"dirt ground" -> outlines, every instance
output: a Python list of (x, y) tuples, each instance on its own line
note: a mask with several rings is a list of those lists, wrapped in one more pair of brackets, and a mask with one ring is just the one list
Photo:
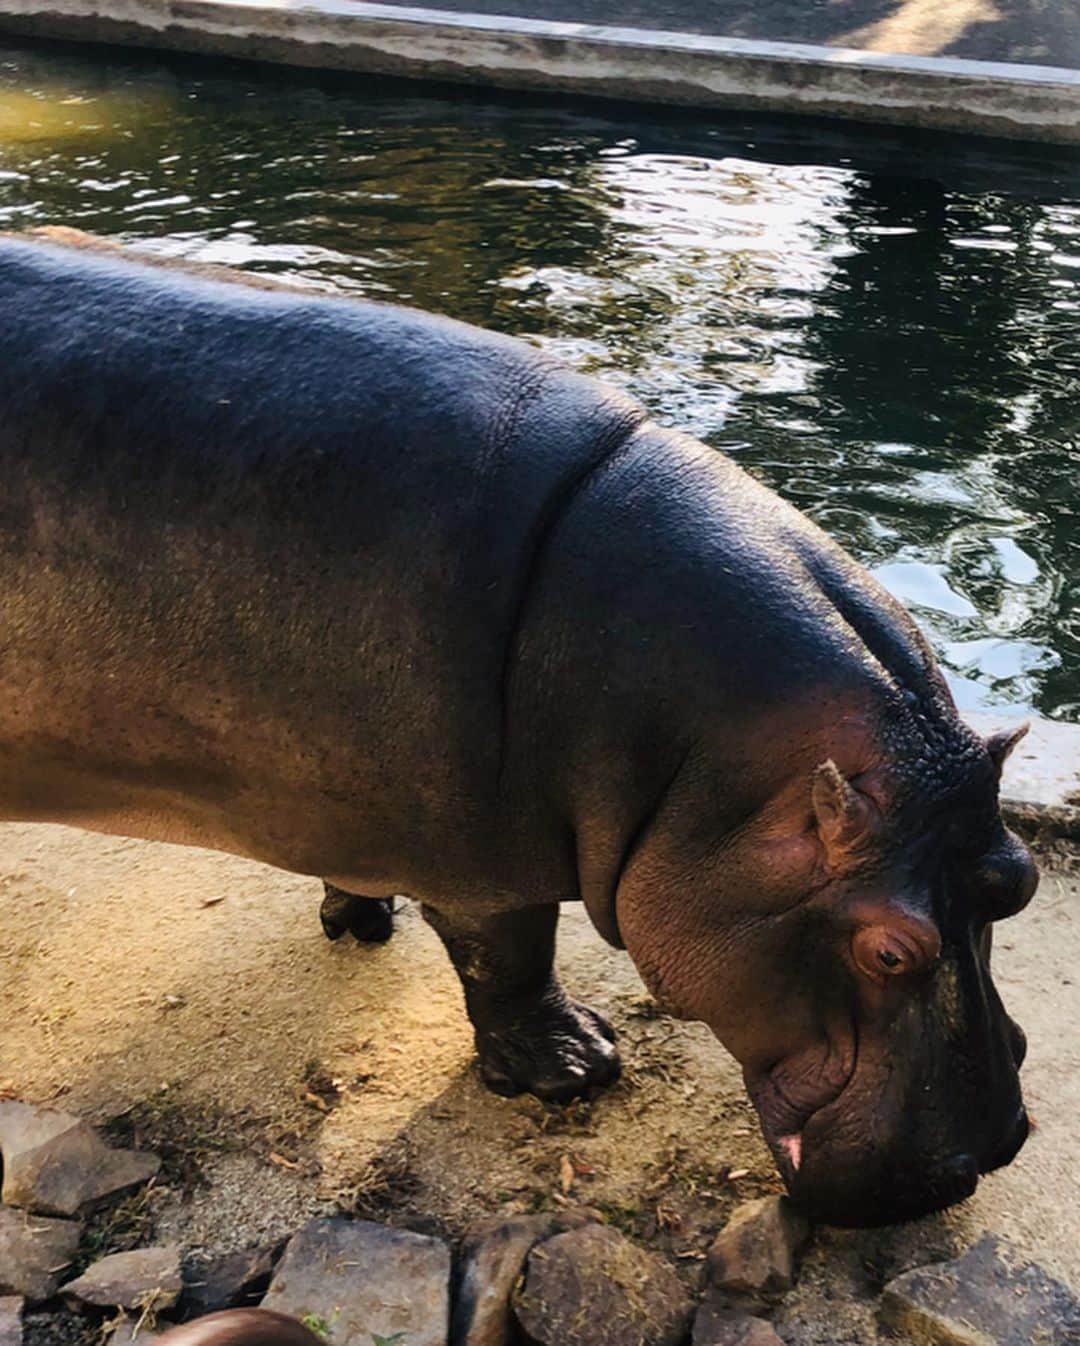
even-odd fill
[[(569, 989), (607, 1013), (621, 1032), (625, 1078), (597, 1102), (564, 1110), (491, 1096), (479, 1085), (457, 984), (440, 947), (412, 908), (403, 910), (394, 942), (377, 949), (324, 941), (317, 918), (319, 884), (222, 855), (38, 826), (0, 826), (1, 1089), (29, 1101), (54, 1103), (110, 1125), (112, 1136), (160, 1149), (166, 1177), (136, 1213), (143, 1233), (179, 1238), (188, 1250), (225, 1250), (287, 1233), (309, 1213), (338, 1206), (453, 1236), (488, 1212), (538, 1209), (570, 1201), (597, 1206), (614, 1225), (672, 1258), (692, 1286), (700, 1275), (703, 1250), (736, 1201), (779, 1188), (734, 1064), (703, 1028), (658, 1017), (627, 958), (607, 950), (577, 909), (563, 915), (560, 964)], [(990, 1228), (1075, 1286), (1080, 1285), (1080, 1167), (1075, 1163), (1080, 1095), (1080, 872), (1074, 856), (1056, 855), (1031, 910), (998, 931), (995, 955), (999, 988), (1032, 1043), (1024, 1081), (1038, 1130), (1014, 1166), (986, 1180), (962, 1209), (903, 1228), (866, 1233), (817, 1230), (799, 1286), (776, 1318), (782, 1336), (799, 1345), (876, 1342), (871, 1297), (886, 1279), (907, 1267), (948, 1255)]]

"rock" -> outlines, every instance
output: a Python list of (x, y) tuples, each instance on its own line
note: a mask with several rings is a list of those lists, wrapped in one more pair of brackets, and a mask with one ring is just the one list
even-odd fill
[(689, 1325), (691, 1303), (671, 1267), (633, 1244), (608, 1226), (592, 1224), (557, 1236), (533, 1248), (528, 1257), (525, 1277), (515, 1288), (512, 1301), (516, 1317), (530, 1339), (540, 1346), (680, 1346)]
[(314, 1219), (291, 1238), (274, 1274), (263, 1307), (314, 1322), (330, 1346), (370, 1346), (375, 1335), (393, 1339), (401, 1334), (401, 1346), (447, 1346), (451, 1261), (448, 1246), (436, 1239), (367, 1222), (333, 1218)]
[(162, 1245), (109, 1255), (93, 1264), (78, 1278), (63, 1286), (64, 1297), (99, 1307), (117, 1307), (130, 1310), (141, 1309), (151, 1305), (155, 1312), (167, 1308), (176, 1302), (182, 1287), (179, 1251), (177, 1245)]
[(0, 1297), (0, 1346), (22, 1346), (22, 1313), (24, 1301), (21, 1297), (13, 1296)]
[(108, 1339), (108, 1346), (150, 1346), (163, 1335), (162, 1331), (149, 1329), (145, 1326), (140, 1327), (137, 1320), (131, 1319), (126, 1319), (116, 1327)]
[(917, 1346), (1075, 1346), (1080, 1340), (1080, 1302), (1065, 1285), (1051, 1278), (1037, 1265), (1024, 1263), (989, 1235), (956, 1260), (908, 1271), (887, 1284), (878, 1310), (883, 1324)]
[(268, 1289), (274, 1268), (281, 1255), (282, 1244), (247, 1249), (222, 1256), (199, 1267), (186, 1277), (183, 1297), (185, 1313), (192, 1318), (231, 1308), (255, 1305)]
[(743, 1308), (764, 1307), (779, 1300), (793, 1286), (795, 1257), (809, 1235), (809, 1225), (785, 1197), (770, 1196), (746, 1203), (738, 1208), (709, 1250), (708, 1259), (711, 1282), (732, 1305)]
[(516, 1336), (510, 1300), (512, 1290), (523, 1270), (530, 1250), (540, 1241), (600, 1219), (594, 1212), (577, 1210), (491, 1219), (471, 1231), (462, 1245), (462, 1261), (449, 1338), (453, 1346), (510, 1346)]
[(62, 1273), (74, 1258), (83, 1229), (79, 1222), (34, 1216), (25, 1212), (0, 1208), (0, 1295), (20, 1295), (31, 1300), (43, 1300), (52, 1296), (58, 1287)]
[(6, 1205), (21, 1207), (39, 1213), (72, 1217), (85, 1205), (149, 1180), (157, 1174), (161, 1160), (151, 1154), (109, 1148), (91, 1127), (71, 1114), (34, 1107), (12, 1100), (0, 1100), (0, 1153), (3, 1159), (3, 1183), (0, 1198)]
[(694, 1320), (692, 1346), (785, 1346), (769, 1322), (741, 1311), (726, 1308), (714, 1291), (701, 1305)]

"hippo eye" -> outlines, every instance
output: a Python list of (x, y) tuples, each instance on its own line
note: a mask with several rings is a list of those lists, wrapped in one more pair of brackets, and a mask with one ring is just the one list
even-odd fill
[(910, 912), (893, 909), (888, 920), (865, 925), (854, 933), (851, 950), (855, 964), (868, 978), (882, 986), (887, 979), (901, 978), (930, 967), (939, 956), (941, 948), (940, 935), (932, 921)]

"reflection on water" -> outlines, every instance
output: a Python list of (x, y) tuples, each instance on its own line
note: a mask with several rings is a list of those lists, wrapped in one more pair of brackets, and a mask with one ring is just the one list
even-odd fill
[(662, 421), (688, 429), (728, 452), (816, 518), (918, 614), (944, 660), (961, 704), (1033, 706), (1046, 713), (1080, 720), (1080, 625), (1071, 605), (1080, 570), (1076, 523), (1080, 461), (1080, 160), (1074, 155), (879, 134), (858, 138), (812, 127), (675, 116), (644, 120), (535, 105), (424, 97), (400, 88), (174, 60), (0, 47), (0, 228), (62, 222), (180, 255), (289, 276), (300, 284), (410, 303), (525, 336), (637, 394)]
[[(6, 80), (0, 91), (0, 147), (6, 150), (19, 145), (33, 145), (47, 150), (51, 144), (98, 139), (106, 143), (115, 136), (118, 124), (137, 125), (152, 115), (160, 119), (174, 103), (163, 91), (147, 90), (140, 100), (121, 89), (104, 98), (90, 93), (86, 87), (76, 88), (67, 83), (49, 82), (20, 87)], [(4, 74), (11, 74), (9, 65)]]

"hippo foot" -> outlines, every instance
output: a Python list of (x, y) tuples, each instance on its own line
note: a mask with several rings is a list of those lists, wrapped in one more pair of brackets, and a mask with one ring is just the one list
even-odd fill
[(615, 1032), (603, 1017), (591, 1009), (563, 997), (555, 1008), (548, 1003), (518, 1016), (508, 1015), (498, 1028), (476, 1034), (482, 1079), (490, 1090), (504, 1097), (528, 1092), (545, 1101), (565, 1102), (613, 1083), (620, 1076), (620, 1060), (614, 1044)]
[(393, 933), (393, 899), (359, 897), (325, 884), (326, 894), (320, 910), (320, 919), (324, 933), (332, 942), (349, 933), (360, 943), (380, 943), (388, 941)]

